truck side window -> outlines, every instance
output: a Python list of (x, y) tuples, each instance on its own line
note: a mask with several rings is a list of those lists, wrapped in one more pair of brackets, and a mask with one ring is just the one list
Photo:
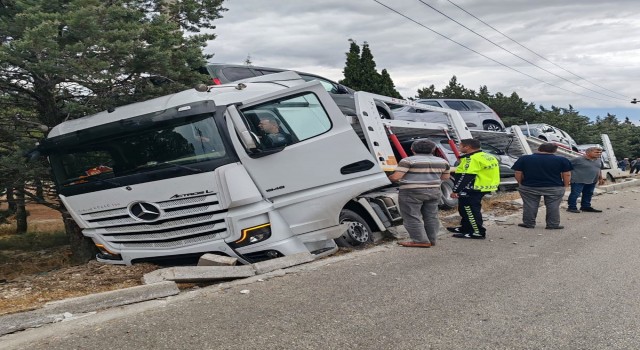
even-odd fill
[(265, 149), (283, 147), (323, 134), (331, 129), (331, 121), (318, 99), (313, 93), (306, 94), (273, 101), (246, 109), (242, 111), (250, 129), (259, 139), (261, 148)]

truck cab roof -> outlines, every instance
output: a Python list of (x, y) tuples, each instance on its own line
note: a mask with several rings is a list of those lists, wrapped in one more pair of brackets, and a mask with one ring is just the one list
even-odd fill
[(212, 101), (216, 106), (220, 106), (243, 102), (262, 95), (284, 89), (305, 82), (294, 72), (284, 72), (270, 75), (268, 80), (262, 77), (245, 80), (241, 83), (234, 83), (207, 87), (207, 91), (198, 91), (194, 88), (149, 100), (118, 107), (111, 110), (104, 111), (88, 116), (64, 122), (52, 128), (47, 138), (50, 138), (97, 126), (131, 118), (136, 116), (161, 112), (171, 108), (177, 108), (204, 101)]

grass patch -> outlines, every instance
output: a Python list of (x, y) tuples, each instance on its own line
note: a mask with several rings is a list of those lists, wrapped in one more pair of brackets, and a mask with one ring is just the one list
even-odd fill
[(64, 231), (51, 232), (53, 233), (32, 232), (24, 234), (19, 234), (0, 236), (0, 250), (9, 250), (36, 251), (56, 247), (64, 246), (69, 244), (68, 237)]

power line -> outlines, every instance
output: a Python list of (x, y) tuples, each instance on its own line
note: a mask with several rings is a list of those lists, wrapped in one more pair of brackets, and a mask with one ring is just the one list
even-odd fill
[(568, 73), (576, 77), (592, 84), (600, 88), (613, 93), (617, 95), (629, 98), (631, 98), (627, 96), (619, 93), (606, 88), (593, 82), (570, 71), (557, 64), (534, 51), (525, 46), (489, 24), (484, 21), (471, 13), (460, 6), (449, 0), (446, 0), (450, 3), (469, 15), (487, 26), (528, 51), (548, 62)]
[(372, 0), (375, 2), (395, 13), (424, 28), (454, 43), (485, 58), (490, 60), (504, 67), (526, 76), (537, 81), (554, 87), (571, 93), (592, 99), (595, 99), (603, 101), (612, 102), (609, 100), (590, 96), (579, 93), (553, 84), (530, 75), (496, 60), (481, 53), (440, 33), (417, 21), (384, 4), (377, 0)]
[(628, 98), (623, 99), (618, 97), (599, 92), (571, 81), (542, 67), (529, 60), (528, 60), (513, 52), (498, 44), (475, 31), (442, 12), (431, 5), (427, 4), (422, 0), (417, 0), (426, 6), (437, 12), (443, 16), (459, 25), (478, 36), (489, 42), (495, 46), (528, 63), (540, 69), (565, 81), (569, 83), (579, 87), (601, 95), (616, 99), (628, 101)]

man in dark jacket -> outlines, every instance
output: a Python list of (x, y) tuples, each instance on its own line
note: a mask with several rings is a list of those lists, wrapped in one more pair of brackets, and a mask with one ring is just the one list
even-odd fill
[(559, 209), (566, 189), (570, 183), (572, 166), (568, 159), (555, 155), (558, 146), (552, 143), (545, 143), (539, 146), (537, 153), (520, 157), (511, 168), (515, 171), (515, 178), (519, 185), (519, 192), (523, 201), (523, 209), (522, 222), (518, 226), (526, 228), (535, 228), (536, 220), (541, 197), (544, 198), (546, 209), (546, 229), (562, 229), (560, 222), (560, 213)]

